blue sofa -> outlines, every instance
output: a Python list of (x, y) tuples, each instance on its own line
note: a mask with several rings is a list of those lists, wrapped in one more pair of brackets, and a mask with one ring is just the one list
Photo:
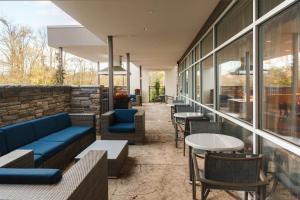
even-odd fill
[(64, 169), (73, 158), (96, 139), (94, 122), (87, 125), (81, 123), (78, 126), (75, 122), (80, 121), (75, 119), (80, 116), (66, 113), (60, 113), (58, 114), (11, 125), (0, 128), (0, 156), (4, 155), (17, 149), (33, 150), (34, 156), (34, 163), (35, 167), (56, 168)]
[(102, 114), (101, 119), (101, 138), (105, 140), (128, 140), (129, 144), (136, 143), (143, 143), (145, 136), (145, 113), (143, 110), (131, 109), (114, 109), (116, 110)]

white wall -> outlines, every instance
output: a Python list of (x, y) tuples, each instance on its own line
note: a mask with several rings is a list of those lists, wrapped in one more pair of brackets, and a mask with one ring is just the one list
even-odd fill
[(135, 91), (133, 90), (138, 89), (140, 88), (140, 80), (139, 75), (140, 75), (139, 71), (139, 67), (131, 63), (130, 68), (131, 72), (130, 81), (130, 94), (134, 94)]
[(177, 84), (177, 66), (174, 66), (176, 67), (172, 67), (174, 68), (170, 70), (165, 70), (165, 83), (166, 95), (173, 96), (175, 97), (176, 96)]

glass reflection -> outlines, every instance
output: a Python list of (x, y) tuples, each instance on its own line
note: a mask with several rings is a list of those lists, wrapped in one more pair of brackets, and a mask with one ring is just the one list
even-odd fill
[(228, 114), (234, 117), (239, 118), (248, 122), (252, 123), (253, 99), (253, 67), (252, 62), (253, 58), (252, 53), (252, 33), (248, 33), (248, 34), (237, 40), (223, 49), (217, 53), (217, 59), (219, 74), (219, 110)]
[(213, 58), (214, 57), (210, 56), (202, 62), (202, 75), (203, 73), (202, 80), (203, 78), (202, 85), (203, 85), (202, 98), (203, 104), (204, 104), (210, 107), (213, 107), (214, 103), (214, 71), (213, 62)]

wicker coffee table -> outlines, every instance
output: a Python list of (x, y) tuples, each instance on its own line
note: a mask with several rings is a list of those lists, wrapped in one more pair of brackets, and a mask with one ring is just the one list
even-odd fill
[(128, 156), (128, 141), (126, 140), (97, 140), (94, 142), (84, 150), (81, 153), (75, 157), (75, 161), (77, 161), (83, 157), (85, 155), (91, 150), (103, 150), (107, 151), (108, 163), (108, 176), (111, 177), (117, 177), (120, 175), (120, 171), (124, 163)]

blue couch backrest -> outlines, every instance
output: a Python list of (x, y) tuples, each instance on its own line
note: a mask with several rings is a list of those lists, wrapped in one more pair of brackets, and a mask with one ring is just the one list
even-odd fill
[(0, 156), (5, 155), (7, 153), (7, 149), (6, 144), (4, 132), (0, 130)]
[(32, 123), (29, 120), (28, 122), (24, 122), (4, 127), (1, 128), (5, 135), (5, 137), (7, 152), (9, 152), (27, 144), (30, 143), (35, 140), (34, 128)]
[(60, 113), (55, 115), (54, 115), (32, 120), (3, 127), (0, 128), (0, 156), (10, 152), (18, 148), (48, 135), (55, 132), (66, 128), (71, 126), (71, 122), (70, 117), (67, 113)]
[(137, 112), (137, 109), (115, 109), (114, 112), (115, 112), (114, 117), (115, 117), (115, 121), (118, 123), (133, 123), (134, 121), (134, 116)]
[(70, 117), (68, 113), (61, 113), (51, 116), (50, 117), (50, 118), (54, 118), (55, 122), (56, 122), (57, 130), (61, 130), (67, 128), (71, 126), (71, 121)]
[(55, 119), (56, 118), (50, 117), (44, 117), (30, 121), (33, 123), (35, 135), (35, 139), (39, 139), (48, 135), (59, 130), (58, 129)]

